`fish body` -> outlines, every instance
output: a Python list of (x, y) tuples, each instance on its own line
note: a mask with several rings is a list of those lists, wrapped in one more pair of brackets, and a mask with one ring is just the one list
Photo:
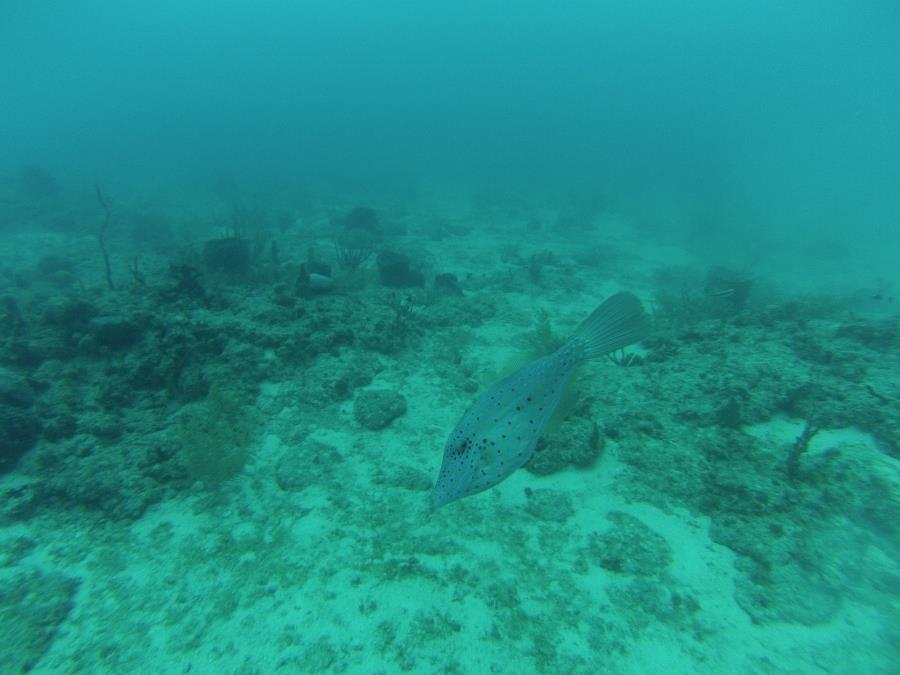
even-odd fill
[(540, 437), (557, 407), (571, 375), (584, 360), (605, 354), (642, 339), (648, 331), (649, 321), (636, 297), (627, 293), (619, 293), (601, 304), (566, 343), (554, 353), (536, 360), (496, 383), (480, 396), (459, 421), (448, 438), (439, 475), (431, 495), (431, 505), (435, 508), (495, 486), (530, 460)]

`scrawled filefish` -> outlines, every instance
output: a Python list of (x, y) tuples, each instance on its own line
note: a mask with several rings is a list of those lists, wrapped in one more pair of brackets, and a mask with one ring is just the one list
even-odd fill
[(495, 384), (479, 397), (458, 423), (448, 438), (439, 475), (431, 494), (432, 508), (438, 508), (448, 503), (495, 486), (530, 459), (540, 436), (554, 412), (570, 377), (578, 365), (585, 360), (607, 354), (644, 338), (649, 333), (649, 319), (638, 299), (630, 293), (622, 292), (608, 298), (584, 321), (562, 347), (552, 354), (536, 360)]

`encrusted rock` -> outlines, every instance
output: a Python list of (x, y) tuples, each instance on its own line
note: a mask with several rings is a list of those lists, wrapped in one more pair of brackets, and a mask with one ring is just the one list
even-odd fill
[(392, 421), (406, 412), (407, 407), (405, 398), (400, 394), (392, 390), (371, 390), (361, 392), (354, 402), (354, 416), (358, 423), (365, 428), (373, 431), (382, 429), (388, 426)]
[(332, 475), (343, 458), (334, 446), (317, 440), (308, 439), (298, 448), (292, 449), (284, 453), (278, 462), (276, 469), (276, 481), (281, 489), (290, 492), (298, 492), (311, 485), (325, 483)]
[(140, 340), (144, 331), (139, 325), (130, 319), (122, 316), (106, 316), (92, 319), (90, 323), (91, 332), (99, 345), (115, 350), (124, 349), (130, 347)]
[(548, 489), (538, 489), (536, 490), (527, 490), (527, 500), (526, 511), (539, 520), (550, 522), (562, 523), (575, 513), (571, 498), (566, 492)]
[(39, 420), (29, 409), (0, 404), (0, 474), (8, 471), (15, 467), (21, 457), (34, 445), (41, 433), (41, 425)]
[(560, 471), (570, 466), (583, 467), (590, 467), (603, 451), (603, 440), (596, 422), (580, 417), (568, 418), (557, 428), (546, 433), (539, 442), (535, 453), (525, 468), (530, 472), (537, 475), (546, 475)]
[(613, 572), (638, 576), (652, 576), (663, 573), (672, 560), (672, 550), (665, 539), (637, 518), (624, 512), (613, 511), (607, 515), (607, 519), (612, 523), (612, 527), (602, 534), (594, 535), (590, 544), (591, 554), (602, 567)]

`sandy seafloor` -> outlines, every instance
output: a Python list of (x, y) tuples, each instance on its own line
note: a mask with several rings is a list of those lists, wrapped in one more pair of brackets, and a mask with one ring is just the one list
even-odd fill
[[(577, 233), (552, 201), (534, 213), (449, 198), (411, 206), (377, 203), (387, 247), (414, 253), (430, 279), (437, 271), (457, 274), (465, 299), (436, 300), (379, 287), (373, 264), (319, 296), (294, 297), (293, 280), (310, 244), (330, 260), (331, 216), (355, 205), (354, 199), (322, 204), (279, 235), (281, 263), (244, 281), (203, 278), (216, 301), (155, 300), (174, 253), (133, 242), (126, 227), (112, 230), (109, 244), (120, 289), (105, 291), (94, 237), (83, 232), (1, 230), (0, 267), (39, 345), (46, 345), (47, 360), (24, 366), (5, 357), (8, 369), (34, 381), (43, 425), (56, 430), (63, 407), (72, 430), (42, 436), (15, 469), (0, 478), (0, 661), (3, 672), (70, 673), (899, 673), (900, 664), (900, 451), (895, 445), (900, 376), (895, 305), (853, 300), (873, 297), (890, 251), (844, 252), (853, 262), (799, 258), (798, 249), (775, 248), (747, 262), (754, 282), (751, 300), (740, 312), (704, 314), (704, 275), (717, 256), (609, 213), (592, 214)], [(449, 432), (476, 394), (526, 350), (541, 310), (559, 336), (568, 333), (606, 296), (623, 288), (637, 293), (658, 319), (653, 339), (630, 350), (643, 359), (627, 368), (602, 360), (586, 365), (549, 448), (582, 441), (585, 424), (602, 437), (594, 464), (537, 475), (522, 469), (496, 488), (429, 513), (427, 498)], [(178, 453), (198, 435), (179, 437), (178, 415), (204, 398), (173, 390), (170, 380), (136, 391), (128, 373), (174, 366), (152, 356), (153, 345), (168, 349), (168, 322), (188, 334), (179, 367), (196, 369), (192, 377), (237, 392), (247, 424), (246, 462), (233, 476), (213, 486), (191, 478)], [(44, 322), (44, 308), (78, 300), (92, 304), (98, 316), (138, 317), (144, 333), (126, 350), (97, 348), (90, 335), (96, 316), (77, 328)], [(364, 391), (399, 392), (407, 410), (380, 431), (361, 427), (354, 408)], [(73, 281), (48, 281), (34, 272), (38, 259), (49, 254), (73, 259)], [(330, 334), (343, 315), (355, 336), (285, 350), (292, 333)], [(402, 332), (388, 349), (379, 342), (398, 296), (411, 307)], [(813, 414), (818, 429), (791, 474), (785, 463)], [(126, 267), (133, 251), (140, 251), (147, 286), (130, 281)], [(180, 244), (221, 236), (212, 224), (180, 237)], [(660, 292), (694, 300), (666, 309), (659, 301)], [(529, 274), (530, 255), (550, 251), (537, 275)]]

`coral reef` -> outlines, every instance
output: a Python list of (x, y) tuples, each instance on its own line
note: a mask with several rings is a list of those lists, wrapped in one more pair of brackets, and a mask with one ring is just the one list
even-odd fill
[[(327, 671), (534, 672), (617, 672), (641, 662), (645, 645), (671, 647), (688, 670), (778, 670), (768, 652), (740, 662), (713, 661), (749, 634), (760, 644), (776, 632), (818, 640), (860, 610), (887, 622), (898, 586), (900, 515), (895, 467), (900, 452), (895, 319), (866, 317), (833, 298), (805, 297), (721, 268), (662, 266), (606, 231), (592, 209), (538, 212), (489, 204), (475, 216), (379, 200), (379, 211), (328, 202), (232, 210), (230, 220), (117, 200), (109, 250), (115, 267), (134, 261), (111, 290), (93, 240), (46, 224), (61, 213), (86, 226), (96, 221), (96, 201), (85, 198), (84, 212), (66, 212), (58, 193), (31, 205), (29, 224), (43, 223), (52, 234), (27, 255), (0, 257), (0, 277), (5, 283), (0, 314), (0, 565), (9, 572), (0, 591), (0, 628), (13, 637), (4, 669), (62, 671), (76, 660), (84, 671), (139, 672), (145, 655), (122, 647), (121, 635), (149, 636), (180, 673), (205, 659), (228, 672), (254, 667), (233, 633), (262, 648), (274, 669)], [(624, 286), (654, 297), (654, 334), (639, 345), (585, 365), (529, 464), (502, 487), (427, 516), (428, 496), (448, 430), (504, 364), (553, 352), (599, 298)], [(523, 227), (541, 234), (539, 245), (522, 239)]]

